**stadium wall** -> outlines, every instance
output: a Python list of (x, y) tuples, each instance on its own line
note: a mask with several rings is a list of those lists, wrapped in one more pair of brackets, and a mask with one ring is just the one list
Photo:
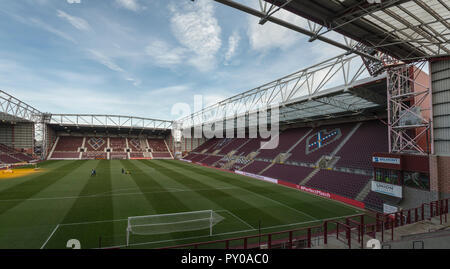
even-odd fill
[(433, 59), (430, 64), (432, 95), (433, 135), (433, 139), (434, 155), (430, 156), (430, 173), (432, 190), (437, 193), (440, 197), (445, 198), (450, 197), (450, 58)]

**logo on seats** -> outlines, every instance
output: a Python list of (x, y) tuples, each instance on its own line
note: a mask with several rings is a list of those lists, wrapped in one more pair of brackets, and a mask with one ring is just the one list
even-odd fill
[(95, 150), (99, 149), (99, 148), (105, 144), (105, 140), (101, 138), (95, 138), (93, 137), (88, 140), (89, 145)]
[(306, 154), (309, 154), (328, 145), (329, 144), (337, 140), (342, 136), (341, 131), (339, 128), (335, 128), (337, 129), (329, 130), (323, 129), (309, 136), (306, 141)]

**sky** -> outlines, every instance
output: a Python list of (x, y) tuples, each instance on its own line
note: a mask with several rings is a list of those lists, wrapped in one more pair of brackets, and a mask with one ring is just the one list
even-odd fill
[[(43, 112), (60, 113), (125, 115), (170, 120), (180, 118), (172, 109), (175, 104), (186, 103), (193, 109), (194, 95), (201, 95), (205, 106), (251, 89), (344, 52), (320, 41), (308, 42), (306, 36), (268, 22), (263, 25), (258, 24), (258, 18), (210, 0), (102, 0), (19, 0), (21, 1), (0, 1), (0, 89), (16, 97)], [(298, 25), (304, 25), (305, 21), (286, 11), (280, 11), (276, 16)], [(258, 0), (241, 0), (237, 2), (256, 7)]]

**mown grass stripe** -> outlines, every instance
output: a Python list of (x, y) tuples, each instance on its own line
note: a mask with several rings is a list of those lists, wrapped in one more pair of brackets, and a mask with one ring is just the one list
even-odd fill
[(101, 196), (94, 198), (91, 200), (82, 199), (82, 196), (92, 195), (98, 193), (112, 191), (110, 169), (110, 163), (105, 160), (99, 160), (95, 168), (97, 171), (97, 176), (90, 176), (90, 169), (86, 170), (86, 177), (90, 177), (79, 194), (80, 197), (76, 199), (68, 213), (66, 215), (62, 223), (69, 223), (79, 220), (82, 215), (84, 221), (86, 218), (105, 219), (113, 219), (112, 212), (112, 196)]
[(186, 204), (179, 200), (176, 196), (169, 192), (161, 193), (149, 193), (145, 190), (149, 186), (156, 187), (161, 189), (165, 188), (156, 180), (152, 174), (146, 173), (137, 166), (130, 161), (121, 161), (125, 168), (131, 171), (131, 176), (135, 183), (139, 188), (143, 195), (147, 200), (152, 208), (155, 210), (155, 214), (170, 213), (174, 213), (178, 211), (190, 211), (190, 208)]
[(67, 175), (69, 171), (72, 171), (83, 165), (85, 161), (80, 161), (78, 162), (70, 162), (66, 164), (55, 170), (51, 170), (48, 172), (32, 178), (29, 180), (19, 184), (11, 187), (0, 192), (0, 200), (7, 200), (11, 199), (12, 201), (5, 203), (0, 203), (0, 215), (12, 208), (32, 197), (60, 180)]
[(206, 176), (211, 177), (215, 180), (228, 183), (234, 186), (240, 187), (250, 192), (266, 196), (304, 212), (314, 218), (318, 219), (330, 216), (330, 214), (338, 216), (344, 214), (349, 214), (353, 213), (357, 210), (351, 208), (332, 201), (327, 201), (322, 198), (316, 197), (276, 185), (274, 185), (256, 180), (247, 178), (243, 181), (243, 177), (235, 174), (231, 174), (226, 172), (198, 166), (178, 161), (174, 161), (160, 160), (163, 162), (168, 162), (171, 164), (181, 168), (189, 167), (197, 173)]
[[(250, 216), (243, 216), (243, 213), (259, 216), (256, 218), (264, 219), (266, 223), (282, 224), (284, 221), (269, 214), (259, 208), (257, 208), (246, 201), (239, 198), (238, 197), (218, 189), (212, 189), (205, 191), (196, 191), (197, 194), (205, 198), (214, 202), (223, 208), (242, 218), (247, 218)], [(187, 187), (194, 185), (200, 188), (205, 188), (209, 187), (208, 185), (203, 183), (199, 180), (190, 176), (178, 172), (174, 170), (160, 165), (154, 161), (140, 160), (145, 164), (159, 170), (163, 174), (170, 178)]]
[[(65, 216), (61, 224), (67, 223), (71, 223), (79, 221), (96, 220), (103, 220), (114, 219), (114, 214), (112, 200), (112, 196), (101, 196), (91, 199), (84, 199), (80, 198), (76, 199), (72, 206)], [(86, 177), (90, 177), (83, 188), (80, 193), (81, 196), (96, 193), (112, 191), (110, 161), (106, 160), (99, 160), (95, 168), (97, 172), (96, 176), (90, 176), (90, 168), (86, 170)], [(99, 229), (95, 229), (87, 231), (92, 242), (97, 242), (100, 238), (109, 244), (115, 243), (114, 238), (114, 223), (106, 223)]]

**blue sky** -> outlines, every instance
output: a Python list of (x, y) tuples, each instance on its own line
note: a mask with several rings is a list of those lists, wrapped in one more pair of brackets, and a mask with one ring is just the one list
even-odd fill
[[(175, 120), (178, 116), (170, 113), (172, 106), (177, 103), (186, 103), (192, 106), (195, 94), (202, 94), (205, 106), (233, 95), (253, 88), (343, 52), (338, 49), (320, 42), (308, 43), (306, 37), (270, 23), (260, 26), (256, 18), (210, 0), (108, 0), (19, 0), (21, 1), (0, 1), (0, 88), (44, 112), (61, 113), (84, 113), (115, 114)], [(280, 12), (277, 16), (300, 25), (306, 22), (287, 12)], [(256, 6), (258, 0), (242, 0), (238, 2)]]

